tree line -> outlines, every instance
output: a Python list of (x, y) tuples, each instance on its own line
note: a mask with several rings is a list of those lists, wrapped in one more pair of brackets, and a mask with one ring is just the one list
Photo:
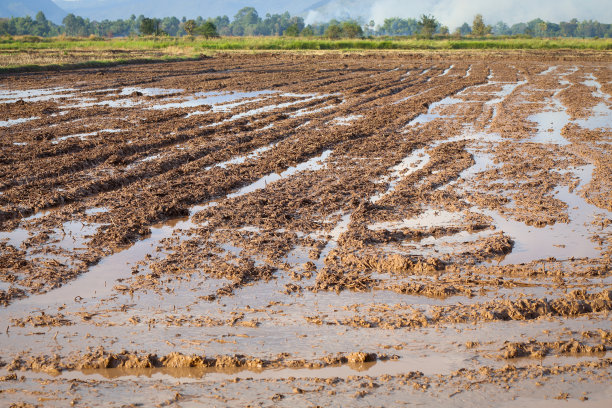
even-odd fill
[(41, 11), (33, 19), (29, 16), (23, 17), (0, 18), (0, 35), (32, 35), (46, 37), (61, 35), (80, 37), (90, 36), (111, 37), (123, 37), (139, 35), (176, 36), (199, 35), (207, 38), (221, 36), (320, 36), (330, 38), (356, 38), (376, 36), (418, 36), (430, 38), (436, 36), (467, 36), (480, 37), (491, 36), (574, 37), (595, 37), (608, 38), (612, 37), (612, 24), (605, 24), (590, 20), (579, 21), (575, 18), (568, 22), (552, 23), (538, 18), (525, 23), (519, 23), (509, 26), (501, 21), (491, 26), (484, 22), (482, 15), (476, 15), (471, 25), (466, 22), (451, 32), (448, 27), (440, 24), (434, 16), (422, 15), (419, 19), (394, 17), (385, 19), (382, 25), (376, 25), (373, 21), (367, 22), (360, 20), (339, 21), (334, 19), (327, 22), (306, 25), (302, 17), (292, 16), (287, 12), (280, 14), (267, 14), (262, 18), (254, 7), (244, 7), (230, 20), (228, 16), (220, 16), (213, 18), (179, 19), (175, 17), (153, 18), (132, 15), (127, 19), (97, 21), (70, 14), (64, 18), (60, 26), (49, 21)]

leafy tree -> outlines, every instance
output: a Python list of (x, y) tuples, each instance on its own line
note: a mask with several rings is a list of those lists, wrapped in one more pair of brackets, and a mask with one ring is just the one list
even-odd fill
[(43, 12), (39, 11), (36, 15), (32, 34), (39, 36), (48, 36), (51, 30), (51, 27)]
[(258, 14), (255, 8), (251, 7), (245, 7), (240, 9), (234, 17), (234, 23), (242, 24), (243, 26), (256, 24), (260, 19)]
[(578, 27), (578, 21), (577, 19), (573, 19), (569, 21), (571, 22), (561, 22), (560, 25), (561, 35), (562, 35), (566, 37), (571, 37), (575, 36), (576, 31)]
[(295, 23), (287, 27), (287, 28), (284, 33), (285, 36), (296, 37), (298, 36), (300, 32), (296, 23)]
[(70, 36), (86, 36), (91, 34), (90, 23), (88, 19), (84, 19), (80, 16), (76, 16), (70, 12), (62, 21), (64, 25), (66, 34)]
[(43, 12), (41, 11), (40, 11), (36, 14), (35, 21), (39, 24), (46, 24), (48, 20), (46, 18)]
[(311, 26), (309, 25), (308, 25), (301, 31), (300, 35), (303, 37), (310, 37), (314, 36), (314, 32)]
[(231, 24), (231, 29), (232, 35), (238, 35), (236, 36), (247, 35), (254, 35), (256, 26), (261, 20), (255, 8), (251, 7), (245, 7), (240, 9), (234, 17), (234, 20)]
[(418, 21), (419, 34), (427, 38), (431, 38), (435, 32), (439, 24), (435, 18), (435, 17), (423, 14), (420, 18), (419, 23)]
[(181, 24), (179, 19), (175, 17), (166, 17), (161, 20), (160, 24), (160, 28), (162, 32), (168, 35), (173, 36), (177, 36), (181, 28)]
[(448, 35), (449, 33), (449, 28), (446, 26), (441, 26), (439, 32), (440, 30), (440, 34), (444, 35)]
[(412, 35), (417, 33), (419, 28), (418, 23), (415, 19), (404, 19), (395, 17), (393, 18), (388, 18), (384, 20), (383, 26), (379, 29), (379, 33), (386, 35)]
[(344, 37), (352, 38), (363, 37), (363, 31), (360, 25), (359, 26), (356, 22), (350, 21), (346, 21), (344, 22), (343, 22), (341, 27), (342, 29), (342, 33)]
[(154, 18), (153, 19), (149, 18), (143, 18), (140, 24), (140, 33), (144, 35), (154, 35), (152, 34), (158, 35), (159, 33), (159, 20)]
[(197, 33), (198, 33), (205, 37), (206, 39), (219, 37), (216, 27), (212, 21), (206, 21), (203, 25), (197, 28)]
[(342, 35), (342, 28), (337, 24), (331, 24), (333, 25), (329, 25), (325, 31), (325, 36), (331, 39), (337, 39), (341, 37)]
[(229, 16), (223, 15), (225, 16), (219, 16), (213, 19), (212, 21), (218, 29), (226, 27), (230, 25), (230, 21), (228, 17)]
[(188, 35), (193, 35), (196, 28), (196, 22), (192, 19), (183, 22), (183, 28)]
[(509, 35), (510, 33), (510, 29), (507, 24), (502, 21), (500, 21), (493, 27), (492, 32), (493, 34), (498, 36), (503, 35)]
[(462, 36), (470, 35), (472, 32), (472, 30), (470, 26), (466, 23), (463, 24), (463, 25), (458, 28)]
[(482, 14), (477, 14), (474, 18), (472, 26), (472, 34), (479, 37), (484, 36), (491, 33), (492, 29), (493, 28), (489, 25), (490, 26), (485, 25)]
[(519, 35), (526, 34), (527, 28), (527, 24), (523, 23), (517, 23), (513, 25), (510, 28), (511, 35)]

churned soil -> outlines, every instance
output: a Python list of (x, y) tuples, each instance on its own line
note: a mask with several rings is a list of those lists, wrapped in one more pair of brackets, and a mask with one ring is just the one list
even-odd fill
[(576, 399), (605, 406), (609, 400), (611, 335), (612, 143), (611, 57), (608, 52), (575, 55), (566, 51), (507, 53), (222, 54), (195, 61), (0, 76), (0, 401), (20, 406), (227, 405), (395, 405), (407, 394), (415, 403), (432, 404), (458, 397), (468, 407), (492, 400), (527, 406), (549, 399)]

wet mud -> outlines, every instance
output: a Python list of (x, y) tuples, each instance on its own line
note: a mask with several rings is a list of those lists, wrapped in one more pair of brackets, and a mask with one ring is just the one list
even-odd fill
[(0, 402), (20, 406), (120, 406), (132, 404), (179, 406), (395, 405), (407, 394), (414, 403), (477, 406), (492, 399), (501, 405), (529, 406), (562, 399), (580, 406), (609, 406), (610, 392), (612, 211), (610, 146), (612, 130), (611, 63), (608, 53), (585, 54), (576, 59), (563, 51), (519, 54), (222, 54), (198, 61), (0, 76)]

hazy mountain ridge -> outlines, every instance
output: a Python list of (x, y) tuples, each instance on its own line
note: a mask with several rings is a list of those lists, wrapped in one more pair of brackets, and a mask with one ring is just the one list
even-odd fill
[(34, 18), (39, 11), (42, 11), (48, 19), (56, 23), (61, 23), (62, 20), (68, 13), (51, 0), (10, 0), (6, 1), (0, 2), (0, 17), (24, 17), (28, 15)]

